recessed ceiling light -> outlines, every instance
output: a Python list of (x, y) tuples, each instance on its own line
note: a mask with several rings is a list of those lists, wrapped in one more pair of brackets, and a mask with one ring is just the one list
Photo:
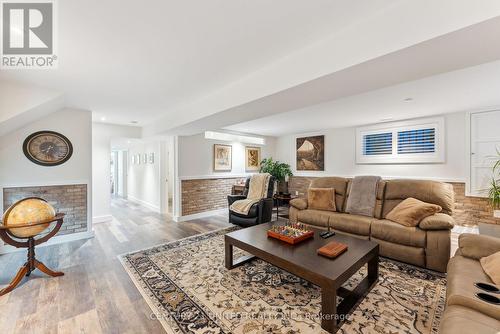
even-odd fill
[(130, 144), (131, 142), (131, 140), (127, 140), (127, 143)]
[(106, 121), (106, 117), (101, 117), (101, 119), (100, 117), (101, 121)]
[(386, 117), (388, 118), (383, 118), (378, 121), (380, 121), (384, 122), (385, 121), (389, 121), (393, 120), (393, 117)]
[(413, 98), (409, 97), (408, 97), (403, 100), (406, 102), (414, 101), (413, 100)]
[(136, 124), (139, 122), (135, 120), (134, 120), (129, 122), (132, 124)]

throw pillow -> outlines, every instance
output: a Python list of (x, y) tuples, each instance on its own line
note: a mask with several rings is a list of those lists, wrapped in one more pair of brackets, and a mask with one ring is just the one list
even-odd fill
[(482, 267), (485, 273), (488, 275), (495, 285), (500, 285), (500, 251), (489, 256), (481, 258), (480, 261)]
[(308, 188), (308, 207), (311, 209), (323, 210), (332, 211), (336, 211), (335, 192), (334, 188)]
[(417, 226), (421, 220), (436, 213), (440, 212), (443, 209), (438, 205), (427, 203), (414, 198), (407, 198), (400, 203), (392, 210), (387, 214), (386, 218), (390, 220), (400, 224), (404, 226), (413, 227)]

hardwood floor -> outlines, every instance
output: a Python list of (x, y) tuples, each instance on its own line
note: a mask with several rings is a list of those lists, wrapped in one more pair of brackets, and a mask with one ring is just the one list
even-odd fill
[[(117, 255), (225, 227), (230, 226), (226, 216), (217, 216), (186, 222), (176, 223), (166, 216), (155, 213), (141, 206), (122, 199), (114, 199), (112, 205), (113, 222), (94, 224), (95, 238), (39, 248), (36, 256), (51, 268), (63, 271), (66, 276), (50, 278), (36, 271), (14, 291), (0, 298), (0, 333), (164, 333), (163, 329), (159, 322), (150, 318), (151, 310), (142, 297), (117, 259)], [(0, 285), (7, 284), (25, 260), (25, 251), (0, 256)]]

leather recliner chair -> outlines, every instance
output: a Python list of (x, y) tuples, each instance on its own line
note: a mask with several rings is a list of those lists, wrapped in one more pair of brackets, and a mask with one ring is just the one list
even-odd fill
[[(269, 180), (268, 190), (266, 197), (262, 199), (251, 207), (247, 215), (244, 215), (234, 212), (229, 208), (229, 220), (230, 223), (244, 227), (248, 227), (269, 222), (271, 221), (273, 205), (273, 198), (275, 178), (271, 176)], [(228, 195), (228, 203), (229, 207), (237, 200), (246, 199), (248, 194), (250, 181), (250, 177), (246, 179), (243, 195)]]

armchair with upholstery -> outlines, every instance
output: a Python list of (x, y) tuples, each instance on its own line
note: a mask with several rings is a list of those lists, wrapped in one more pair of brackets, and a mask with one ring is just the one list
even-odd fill
[[(240, 214), (233, 211), (229, 208), (229, 222), (233, 224), (245, 227), (253, 226), (271, 221), (273, 205), (273, 198), (275, 178), (271, 176), (269, 180), (268, 189), (266, 197), (262, 199), (251, 207), (247, 215)], [(235, 201), (247, 198), (250, 182), (250, 177), (246, 179), (243, 195), (228, 195), (228, 206), (230, 207)]]

